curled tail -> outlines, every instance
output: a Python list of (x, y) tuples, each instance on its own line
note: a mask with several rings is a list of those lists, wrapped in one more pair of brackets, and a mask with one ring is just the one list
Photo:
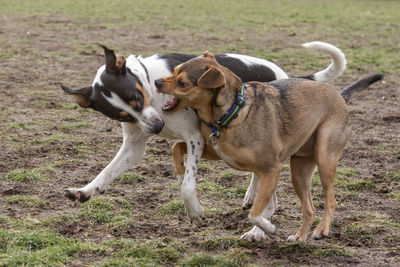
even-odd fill
[(346, 102), (347, 103), (354, 92), (360, 91), (365, 89), (370, 85), (382, 79), (385, 76), (382, 74), (374, 74), (358, 80), (349, 86), (340, 93)]
[(331, 64), (325, 69), (314, 74), (303, 77), (301, 77), (319, 82), (329, 82), (337, 78), (342, 74), (346, 67), (347, 62), (344, 53), (340, 49), (333, 45), (324, 42), (318, 41), (311, 42), (305, 43), (302, 46), (306, 48), (324, 52), (330, 55), (332, 59)]

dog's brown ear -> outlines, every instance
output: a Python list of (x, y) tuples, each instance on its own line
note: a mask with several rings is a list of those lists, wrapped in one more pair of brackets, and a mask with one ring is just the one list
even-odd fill
[(206, 50), (203, 54), (204, 57), (207, 57), (212, 59), (215, 60), (215, 58), (213, 54), (207, 51)]
[(61, 85), (61, 87), (63, 90), (65, 92), (74, 96), (75, 100), (76, 103), (83, 108), (87, 108), (91, 106), (91, 102), (89, 99), (90, 94), (91, 96), (92, 91), (92, 87), (86, 87), (79, 89), (73, 89), (66, 87), (68, 86)]
[(225, 76), (222, 71), (221, 71), (217, 68), (212, 66), (208, 66), (206, 71), (199, 79), (197, 83), (198, 87), (209, 88), (214, 89), (224, 87), (226, 82), (225, 77)]
[(105, 54), (106, 68), (106, 72), (112, 74), (125, 74), (126, 72), (125, 58), (122, 56), (115, 54), (114, 50), (112, 50), (101, 44), (99, 44), (103, 49)]

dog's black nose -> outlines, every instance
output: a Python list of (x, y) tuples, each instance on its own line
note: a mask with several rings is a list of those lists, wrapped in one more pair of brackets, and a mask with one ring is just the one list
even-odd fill
[(156, 134), (158, 134), (163, 128), (164, 124), (162, 120), (157, 120), (153, 126), (152, 132)]
[(159, 79), (155, 80), (155, 85), (157, 89), (160, 89), (161, 88), (163, 83), (162, 79)]

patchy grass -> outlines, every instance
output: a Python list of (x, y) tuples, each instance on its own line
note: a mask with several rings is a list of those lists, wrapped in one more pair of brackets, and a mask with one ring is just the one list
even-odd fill
[(25, 266), (60, 265), (63, 263), (70, 261), (79, 254), (86, 254), (89, 252), (96, 253), (96, 245), (88, 243), (83, 243), (70, 239), (58, 236), (57, 234), (48, 231), (40, 230), (19, 230), (0, 230), (0, 249), (4, 254), (0, 254), (0, 261), (3, 266)]
[(26, 182), (40, 181), (44, 181), (49, 179), (51, 174), (53, 174), (56, 170), (55, 168), (47, 166), (48, 167), (42, 167), (31, 169), (17, 169), (8, 173), (5, 177), (7, 179), (15, 181)]
[(46, 203), (45, 201), (41, 199), (36, 197), (32, 197), (24, 195), (16, 195), (7, 199), (6, 202), (9, 204), (18, 204), (24, 207), (40, 207), (45, 205)]
[(397, 193), (391, 192), (387, 195), (389, 195), (389, 197), (396, 199), (400, 199), (400, 193)]
[(316, 249), (314, 253), (312, 254), (318, 257), (330, 257), (328, 258), (344, 257), (348, 258), (352, 257), (352, 253), (349, 251), (342, 247), (336, 246), (331, 246), (333, 247), (325, 248), (320, 248)]
[(284, 253), (289, 253), (293, 255), (300, 255), (303, 253), (307, 253), (307, 254), (311, 253), (317, 249), (317, 246), (308, 243), (302, 242), (294, 242), (283, 245), (280, 249), (280, 250), (286, 252)]
[(171, 216), (184, 215), (186, 214), (185, 208), (181, 199), (176, 199), (178, 200), (172, 200), (166, 203), (160, 207), (158, 212), (157, 215), (159, 215), (163, 217)]
[(396, 171), (388, 171), (390, 172), (386, 172), (386, 176), (389, 178), (393, 179), (394, 180), (400, 180), (400, 172)]
[(232, 179), (235, 175), (236, 174), (231, 171), (225, 170), (220, 174), (220, 177), (221, 179), (232, 180)]
[(101, 266), (130, 266), (134, 265), (139, 266), (149, 266), (169, 264), (176, 263), (182, 254), (186, 251), (186, 247), (181, 244), (161, 240), (137, 242), (130, 240), (121, 240), (113, 243), (113, 246), (120, 249), (109, 259), (101, 264)]
[(208, 171), (213, 171), (213, 167), (211, 166), (209, 162), (203, 161), (199, 163), (198, 168), (199, 170)]
[(360, 242), (369, 244), (373, 243), (374, 238), (373, 237), (373, 233), (371, 229), (369, 228), (367, 224), (359, 222), (355, 222), (346, 226), (343, 231), (349, 237), (355, 240)]
[(88, 221), (93, 224), (100, 224), (109, 223), (113, 221), (115, 216), (115, 209), (108, 199), (100, 197), (97, 197), (86, 202), (81, 205), (80, 210), (77, 216), (78, 219)]
[(224, 199), (240, 197), (244, 197), (247, 187), (243, 185), (238, 185), (233, 188), (227, 188), (218, 183), (214, 182), (203, 182), (198, 184), (198, 189), (202, 192), (207, 196), (213, 198)]
[(33, 144), (45, 144), (59, 142), (64, 140), (68, 140), (72, 138), (68, 135), (62, 134), (53, 134), (49, 136), (39, 139), (37, 139), (32, 141)]
[(221, 255), (217, 255), (209, 253), (205, 253), (203, 252), (190, 255), (180, 263), (184, 266), (220, 266), (218, 267), (227, 266), (244, 266), (249, 263), (253, 262), (255, 260), (251, 256), (251, 251), (242, 249), (233, 249)]
[(70, 131), (71, 130), (83, 128), (89, 128), (93, 126), (90, 123), (81, 121), (82, 122), (78, 122), (70, 124), (66, 124), (59, 126), (59, 129), (62, 130)]
[(204, 241), (199, 244), (202, 248), (208, 251), (215, 250), (226, 250), (232, 248), (244, 247), (247, 248), (252, 244), (238, 237), (228, 236), (223, 236), (225, 237), (212, 238)]
[(134, 184), (143, 182), (147, 179), (145, 177), (139, 174), (132, 172), (128, 172), (119, 176), (116, 181), (122, 184)]
[(7, 129), (10, 130), (25, 129), (27, 129), (27, 127), (25, 123), (19, 122), (17, 123), (13, 123), (9, 125), (8, 125)]

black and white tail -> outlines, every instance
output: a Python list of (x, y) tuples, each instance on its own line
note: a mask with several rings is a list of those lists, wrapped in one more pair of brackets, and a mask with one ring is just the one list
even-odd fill
[(374, 74), (361, 79), (360, 79), (349, 86), (340, 93), (346, 102), (347, 103), (354, 92), (360, 91), (365, 89), (372, 84), (382, 79), (383, 79), (384, 75), (382, 74)]
[(342, 74), (346, 67), (347, 62), (344, 53), (340, 49), (335, 46), (325, 42), (317, 41), (311, 42), (305, 43), (302, 46), (306, 48), (323, 52), (328, 54), (331, 56), (332, 60), (331, 64), (325, 69), (314, 74), (302, 77), (300, 78), (304, 78), (320, 82), (328, 82), (332, 81), (337, 78)]

